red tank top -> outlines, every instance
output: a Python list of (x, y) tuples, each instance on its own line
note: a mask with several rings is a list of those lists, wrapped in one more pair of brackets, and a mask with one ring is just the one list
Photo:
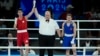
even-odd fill
[(21, 19), (18, 18), (17, 21), (17, 28), (18, 30), (22, 30), (27, 29), (27, 21), (23, 15), (23, 18)]

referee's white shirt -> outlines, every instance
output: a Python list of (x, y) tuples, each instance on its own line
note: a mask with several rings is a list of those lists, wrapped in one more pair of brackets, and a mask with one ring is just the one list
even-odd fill
[(49, 19), (49, 22), (46, 22), (46, 20), (44, 16), (38, 15), (39, 25), (39, 34), (46, 35), (55, 35), (57, 29), (59, 29), (59, 27), (56, 21), (52, 19)]

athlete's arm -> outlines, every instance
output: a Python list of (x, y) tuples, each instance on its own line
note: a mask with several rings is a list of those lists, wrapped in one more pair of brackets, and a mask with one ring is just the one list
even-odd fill
[(33, 0), (33, 4), (34, 4), (30, 13), (24, 17), (26, 17), (27, 20), (34, 12), (34, 10), (36, 2), (37, 1)]
[(73, 23), (74, 29), (73, 28), (74, 33), (73, 37), (76, 37), (76, 25), (77, 24)]
[(61, 36), (60, 29), (57, 29), (57, 33), (60, 38)]
[(73, 31), (73, 37), (71, 41), (71, 44), (75, 44), (75, 40), (76, 34), (76, 25), (73, 21), (73, 28), (74, 26)]
[(15, 18), (14, 25), (13, 27), (16, 29), (17, 25), (17, 18)]
[(64, 26), (65, 22), (63, 22), (62, 27), (62, 34), (61, 34), (63, 38), (64, 34)]
[(34, 11), (33, 12), (33, 7), (31, 11), (28, 15), (25, 16), (26, 20), (27, 19), (32, 15)]
[(55, 20), (55, 25), (58, 36), (61, 37), (60, 27), (59, 26)]

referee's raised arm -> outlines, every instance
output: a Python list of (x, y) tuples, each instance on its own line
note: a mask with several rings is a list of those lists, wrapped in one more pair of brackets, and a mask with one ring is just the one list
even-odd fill
[(44, 20), (43, 18), (45, 18), (39, 14), (37, 9), (36, 6), (36, 0), (34, 0), (34, 9), (33, 7), (34, 13), (36, 17), (39, 21)]
[(35, 9), (34, 7), (34, 13), (37, 18), (39, 18), (39, 14), (36, 7)]

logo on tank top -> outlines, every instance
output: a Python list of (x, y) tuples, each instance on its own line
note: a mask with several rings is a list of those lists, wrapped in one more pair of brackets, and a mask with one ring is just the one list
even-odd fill
[(22, 21), (23, 24), (25, 21)]
[(28, 43), (28, 40), (24, 41), (27, 43)]
[(73, 28), (70, 28), (70, 30), (73, 30)]

